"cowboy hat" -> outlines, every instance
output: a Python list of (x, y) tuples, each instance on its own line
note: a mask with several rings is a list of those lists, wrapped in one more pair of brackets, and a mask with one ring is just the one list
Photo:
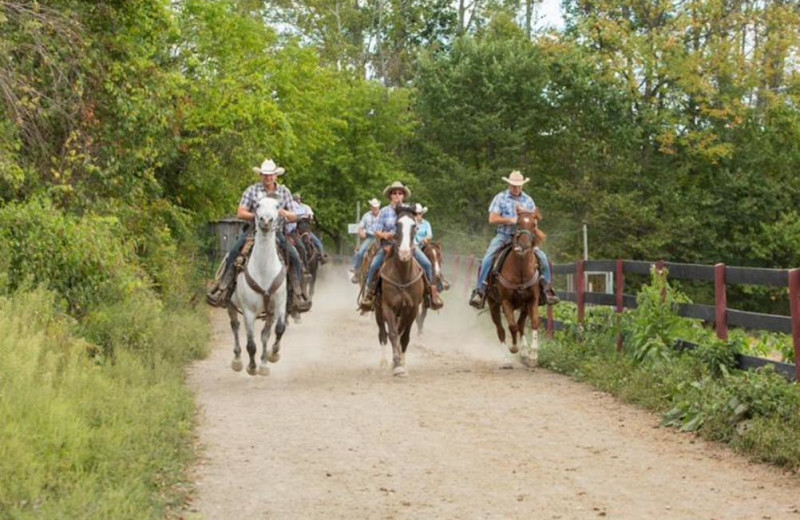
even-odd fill
[(428, 208), (423, 206), (419, 203), (416, 203), (414, 207), (414, 212), (421, 215), (425, 214), (428, 210)]
[(522, 186), (530, 180), (529, 178), (524, 178), (519, 170), (514, 170), (516, 171), (512, 171), (508, 178), (502, 176), (502, 179), (512, 186)]
[(404, 191), (405, 199), (408, 199), (411, 195), (410, 190), (399, 181), (395, 181), (395, 182), (388, 186), (383, 190), (383, 195), (389, 199), (391, 191), (399, 189)]
[(282, 167), (278, 167), (274, 161), (270, 159), (265, 159), (260, 167), (253, 167), (253, 171), (262, 175), (282, 175), (286, 170)]
[(380, 207), (381, 203), (380, 202), (377, 198), (373, 198), (369, 201), (369, 205), (373, 207)]

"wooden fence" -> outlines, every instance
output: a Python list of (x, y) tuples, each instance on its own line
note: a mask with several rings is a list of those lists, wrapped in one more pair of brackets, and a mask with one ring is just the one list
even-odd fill
[[(584, 323), (586, 304), (611, 306), (620, 314), (625, 309), (636, 309), (636, 295), (624, 294), (625, 274), (649, 275), (654, 264), (657, 269), (668, 268), (670, 279), (695, 280), (715, 283), (715, 305), (683, 304), (678, 307), (679, 316), (701, 320), (714, 325), (717, 337), (722, 340), (728, 340), (728, 326), (735, 326), (753, 330), (761, 330), (784, 333), (792, 336), (796, 360), (794, 365), (750, 356), (738, 355), (737, 360), (741, 369), (753, 368), (771, 364), (780, 373), (792, 381), (800, 380), (800, 269), (770, 269), (727, 266), (723, 264), (709, 265), (621, 260), (582, 260), (574, 263), (553, 265), (554, 282), (560, 276), (573, 276), (575, 281), (575, 291), (558, 293), (562, 300), (577, 303), (578, 323)], [(790, 298), (790, 316), (784, 316), (741, 311), (727, 307), (727, 286), (737, 284), (786, 288)], [(445, 274), (450, 280), (454, 290), (464, 301), (464, 305), (475, 282), (481, 257), (454, 255), (451, 266), (445, 270)], [(614, 273), (614, 293), (610, 294), (588, 291), (586, 281), (588, 272), (597, 273)], [(562, 326), (553, 317), (552, 308), (548, 308), (546, 318), (546, 329), (548, 337), (552, 338), (554, 331)], [(619, 350), (624, 349), (621, 334), (616, 345)], [(681, 342), (681, 348), (693, 347), (688, 342)]]

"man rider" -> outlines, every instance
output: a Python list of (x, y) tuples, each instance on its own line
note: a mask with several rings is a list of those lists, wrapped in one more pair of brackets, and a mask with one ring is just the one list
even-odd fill
[[(279, 202), (279, 216), (292, 223), (297, 220), (297, 216), (291, 209), (293, 202), (290, 190), (281, 184), (277, 183), (277, 177), (284, 173), (286, 169), (278, 166), (272, 159), (265, 159), (260, 167), (253, 167), (254, 172), (260, 174), (260, 182), (251, 185), (244, 191), (237, 209), (237, 217), (250, 223), (255, 221), (255, 213), (259, 199), (267, 195), (276, 198)], [(299, 283), (302, 278), (300, 259), (296, 249), (286, 240), (281, 226), (276, 234), (278, 245), (288, 253), (290, 266), (295, 276), (290, 278), (291, 282), (288, 286), (289, 296), (287, 306), (290, 313), (304, 312), (310, 309), (311, 302), (303, 296)], [(248, 235), (252, 234), (251, 227), (248, 223), (235, 242), (228, 256), (225, 271), (221, 278), (219, 289), (224, 292), (221, 301), (223, 305), (227, 303), (233, 291), (236, 271), (233, 266), (241, 251)]]
[(380, 209), (380, 202), (375, 197), (369, 201), (370, 210), (364, 213), (360, 221), (358, 229), (359, 236), (363, 241), (353, 257), (350, 270), (351, 274), (351, 282), (355, 283), (359, 283), (358, 272), (359, 274), (364, 257), (371, 246), (375, 241), (374, 229)]
[[(396, 210), (411, 194), (410, 190), (400, 182), (397, 181), (384, 189), (383, 194), (390, 199), (390, 204), (381, 209), (375, 225), (375, 237), (381, 240), (382, 245), (388, 245), (396, 232), (397, 214)], [(373, 282), (384, 261), (386, 253), (385, 249), (381, 248), (372, 261), (365, 286), (365, 291), (359, 303), (360, 309), (364, 311), (370, 311), (373, 307), (377, 284)], [(437, 310), (443, 306), (438, 290), (434, 281), (434, 276), (432, 266), (429, 260), (419, 248), (414, 248), (414, 255), (420, 265), (423, 269), (430, 289), (431, 309)]]
[[(531, 179), (523, 177), (520, 171), (512, 171), (508, 178), (502, 177), (508, 184), (508, 189), (497, 194), (493, 199), (489, 207), (489, 225), (498, 225), (496, 234), (490, 243), (480, 266), (478, 281), (469, 300), (469, 305), (479, 309), (485, 305), (487, 282), (496, 253), (513, 241), (518, 211), (533, 211), (536, 207), (533, 199), (522, 190), (522, 186)], [(536, 246), (534, 251), (538, 258), (541, 270), (545, 283), (545, 298), (548, 305), (557, 304), (559, 300), (552, 287), (550, 264), (544, 252)]]

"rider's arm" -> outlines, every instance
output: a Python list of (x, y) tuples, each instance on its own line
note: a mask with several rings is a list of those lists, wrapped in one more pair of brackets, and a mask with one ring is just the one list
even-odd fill
[(280, 216), (284, 218), (286, 221), (291, 222), (296, 222), (298, 219), (297, 214), (293, 212), (289, 211), (285, 209), (279, 209), (278, 211)]
[(239, 206), (237, 210), (237, 218), (248, 221), (255, 221), (255, 214), (251, 212), (244, 206)]
[(504, 217), (497, 213), (490, 212), (489, 217), (489, 224), (492, 225), (517, 224), (517, 216), (511, 217)]

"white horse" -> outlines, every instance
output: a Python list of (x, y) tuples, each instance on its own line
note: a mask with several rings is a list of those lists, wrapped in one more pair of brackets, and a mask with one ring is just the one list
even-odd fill
[[(255, 240), (252, 252), (245, 269), (238, 275), (235, 290), (227, 307), (234, 338), (234, 357), (231, 366), (234, 371), (242, 371), (241, 349), (239, 339), (239, 322), (238, 315), (240, 311), (244, 318), (247, 337), (247, 349), (250, 360), (246, 370), (251, 376), (256, 374), (255, 354), (257, 350), (254, 337), (256, 319), (263, 317), (266, 322), (261, 332), (262, 353), (257, 373), (261, 375), (269, 375), (268, 361), (275, 363), (280, 359), (280, 340), (286, 328), (286, 306), (287, 300), (286, 271), (278, 255), (275, 235), (277, 227), (281, 224), (278, 211), (279, 200), (269, 197), (264, 197), (259, 200), (255, 215)], [(271, 348), (267, 347), (273, 323), (275, 324), (275, 340)]]

